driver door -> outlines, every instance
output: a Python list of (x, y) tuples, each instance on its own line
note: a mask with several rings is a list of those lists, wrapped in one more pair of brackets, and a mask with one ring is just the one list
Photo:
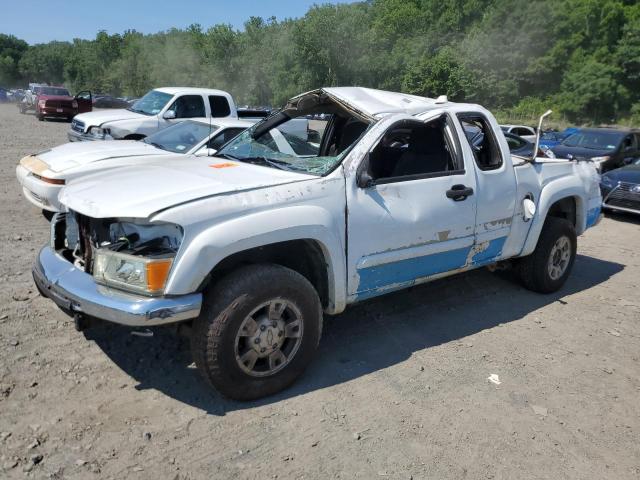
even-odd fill
[[(348, 286), (350, 300), (365, 299), (408, 286), (420, 281), (465, 267), (474, 243), (474, 232), (476, 209), (476, 179), (473, 165), (466, 165), (459, 138), (464, 134), (458, 124), (446, 114), (421, 120), (405, 115), (395, 115), (376, 124), (379, 137), (362, 160), (358, 169), (347, 178)], [(359, 178), (364, 172), (372, 178), (366, 182)]]
[(87, 90), (88, 91), (82, 91), (77, 94), (75, 98), (78, 104), (78, 113), (92, 112), (92, 96), (91, 92)]

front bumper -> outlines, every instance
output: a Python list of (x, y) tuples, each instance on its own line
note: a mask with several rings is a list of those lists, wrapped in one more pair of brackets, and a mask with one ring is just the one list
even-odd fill
[(613, 209), (631, 213), (640, 214), (640, 184), (629, 183), (625, 182), (620, 182), (604, 195), (602, 207), (606, 209)]
[(195, 318), (199, 315), (202, 302), (202, 294), (198, 293), (171, 297), (148, 297), (132, 294), (97, 284), (92, 276), (77, 268), (59, 255), (51, 247), (47, 246), (40, 251), (32, 271), (35, 283), (42, 295), (52, 300), (62, 309), (68, 313), (85, 315), (127, 326), (144, 327), (174, 323)]
[(55, 107), (44, 107), (37, 109), (37, 114), (46, 117), (50, 117), (71, 118), (77, 114), (77, 110), (72, 108), (64, 107), (57, 108)]
[(71, 129), (69, 129), (67, 133), (68, 139), (70, 142), (85, 141), (98, 141), (102, 140), (86, 133), (81, 133)]

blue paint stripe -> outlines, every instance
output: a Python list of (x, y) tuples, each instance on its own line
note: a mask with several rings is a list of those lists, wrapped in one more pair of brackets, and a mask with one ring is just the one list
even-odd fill
[(482, 265), (494, 261), (497, 257), (501, 256), (504, 245), (506, 241), (507, 237), (501, 237), (490, 241), (487, 249), (475, 255), (472, 259), (472, 266)]
[(589, 228), (593, 226), (597, 221), (601, 213), (601, 204), (596, 207), (591, 209), (587, 211), (587, 217), (586, 228)]
[[(360, 299), (372, 297), (387, 291), (388, 287), (395, 286), (399, 288), (413, 284), (415, 280), (454, 270), (465, 266), (471, 247), (466, 247), (459, 249), (408, 259), (358, 270), (360, 281), (358, 288), (358, 298)], [(507, 237), (503, 237), (490, 241), (487, 249), (474, 255), (469, 266), (471, 268), (491, 262), (500, 256)]]

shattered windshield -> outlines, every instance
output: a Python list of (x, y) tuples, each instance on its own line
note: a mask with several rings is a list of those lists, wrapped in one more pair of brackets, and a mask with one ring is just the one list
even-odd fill
[(128, 110), (147, 115), (155, 115), (160, 112), (173, 96), (173, 95), (165, 93), (156, 90), (152, 90), (146, 94), (132, 105)]
[(190, 121), (184, 121), (157, 132), (145, 138), (143, 141), (158, 148), (176, 153), (186, 153), (206, 139), (213, 132), (217, 131), (220, 128), (216, 125)]
[(342, 131), (333, 133), (341, 139), (332, 144), (330, 140), (326, 142), (325, 151), (321, 151), (322, 140), (330, 118), (328, 115), (327, 118), (317, 119), (301, 117), (291, 119), (261, 134), (254, 138), (255, 126), (245, 131), (224, 147), (217, 155), (227, 158), (287, 170), (301, 172), (321, 176), (331, 171), (337, 164), (341, 162), (348, 149), (358, 138), (361, 133), (366, 129), (367, 125), (363, 123), (357, 135), (352, 134), (347, 141)]

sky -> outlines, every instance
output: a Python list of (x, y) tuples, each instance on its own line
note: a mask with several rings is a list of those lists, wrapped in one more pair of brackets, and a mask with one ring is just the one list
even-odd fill
[(105, 30), (110, 34), (121, 33), (129, 29), (134, 29), (143, 33), (153, 33), (174, 27), (183, 28), (198, 22), (205, 29), (217, 23), (227, 23), (241, 29), (244, 22), (251, 16), (269, 17), (274, 16), (279, 20), (303, 16), (311, 5), (326, 3), (349, 3), (353, 0), (194, 0), (107, 0), (102, 2), (70, 0), (0, 0), (0, 33), (11, 34), (32, 44), (60, 40), (70, 41), (74, 38), (93, 39), (98, 31)]

